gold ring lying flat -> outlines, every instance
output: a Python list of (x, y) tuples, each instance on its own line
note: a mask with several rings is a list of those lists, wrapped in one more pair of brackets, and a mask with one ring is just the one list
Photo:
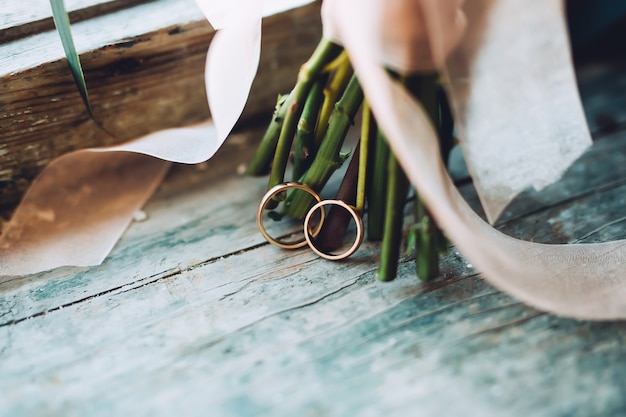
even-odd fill
[[(315, 253), (324, 258), (330, 260), (339, 260), (344, 259), (352, 255), (358, 249), (362, 242), (364, 235), (363, 221), (356, 208), (350, 205), (341, 200), (323, 200), (315, 204), (308, 212), (304, 222), (304, 233), (306, 241), (310, 247)], [(323, 205), (336, 205), (341, 207), (348, 211), (354, 219), (357, 227), (357, 233), (356, 238), (352, 246), (345, 252), (337, 254), (326, 253), (318, 249), (313, 242), (309, 227), (309, 223), (314, 213), (319, 209), (321, 209), (321, 215), (323, 219), (325, 215)], [(317, 235), (318, 234), (314, 234), (313, 238)]]
[[(307, 241), (306, 238), (292, 243), (285, 243), (271, 237), (266, 230), (263, 223), (263, 213), (269, 201), (278, 194), (289, 189), (299, 189), (305, 191), (315, 198), (318, 204), (321, 200), (320, 196), (310, 187), (304, 184), (293, 182), (286, 182), (288, 183), (279, 184), (269, 189), (260, 201), (257, 212), (257, 224), (261, 233), (266, 239), (270, 243), (278, 247), (285, 249), (296, 249), (307, 245)], [(315, 237), (321, 229), (324, 219), (325, 214), (322, 209), (320, 221), (318, 226), (313, 230), (308, 230), (305, 226), (305, 232), (312, 233)]]

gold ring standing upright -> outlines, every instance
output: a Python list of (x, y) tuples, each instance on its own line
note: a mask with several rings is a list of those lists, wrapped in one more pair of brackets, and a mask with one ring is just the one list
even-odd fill
[[(355, 208), (341, 200), (328, 199), (320, 201), (311, 207), (305, 218), (304, 225), (304, 233), (306, 241), (311, 249), (317, 254), (322, 257), (329, 260), (342, 260), (352, 255), (358, 249), (362, 242), (364, 235), (364, 230), (362, 218)], [(324, 206), (328, 205), (335, 205), (341, 207), (349, 212), (353, 218), (356, 224), (356, 237), (351, 247), (345, 251), (337, 254), (327, 253), (320, 250), (316, 247), (313, 239), (317, 234), (312, 236), (310, 232), (309, 223), (312, 217), (317, 210), (321, 211), (320, 215), (323, 219), (325, 217)]]
[[(292, 189), (300, 189), (310, 194), (318, 203), (321, 201), (321, 197), (310, 187), (304, 184), (293, 182), (286, 182), (288, 183), (279, 184), (269, 189), (261, 200), (258, 207), (256, 219), (260, 231), (268, 242), (278, 247), (285, 249), (295, 249), (303, 247), (307, 245), (307, 241), (306, 238), (292, 243), (285, 243), (269, 235), (263, 223), (263, 213), (270, 200), (279, 193)], [(324, 212), (322, 211), (319, 224), (312, 232), (315, 237), (320, 231), (324, 221)]]
[[(348, 204), (341, 200), (334, 199), (322, 200), (318, 193), (307, 185), (295, 182), (287, 182), (275, 186), (269, 189), (262, 198), (259, 204), (256, 217), (259, 230), (268, 242), (283, 249), (297, 249), (307, 245), (319, 256), (329, 260), (339, 260), (344, 259), (352, 255), (358, 249), (362, 242), (364, 237), (364, 229), (362, 217), (354, 206)], [(316, 200), (316, 204), (310, 208), (304, 220), (303, 228), (304, 230), (304, 239), (290, 243), (286, 243), (278, 239), (271, 236), (267, 231), (263, 222), (263, 213), (267, 206), (270, 200), (280, 193), (290, 189), (299, 189), (308, 193)], [(315, 246), (314, 238), (318, 235), (324, 223), (326, 216), (324, 206), (329, 205), (336, 205), (348, 211), (356, 223), (356, 237), (354, 242), (346, 251), (336, 254), (323, 252)], [(319, 224), (313, 228), (310, 225), (314, 215), (318, 210), (320, 213)]]

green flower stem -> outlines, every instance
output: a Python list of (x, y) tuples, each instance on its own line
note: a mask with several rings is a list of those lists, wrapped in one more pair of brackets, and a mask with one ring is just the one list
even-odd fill
[(300, 116), (302, 109), (310, 88), (311, 83), (307, 81), (298, 83), (284, 104), (286, 108), (284, 121), (280, 131), (271, 167), (269, 180), (268, 189), (280, 183), (284, 182), (284, 176), (292, 144), (293, 139), (297, 126), (297, 121)]
[(269, 173), (271, 163), (277, 145), (278, 139), (284, 120), (287, 107), (284, 105), (289, 95), (279, 95), (270, 124), (266, 130), (259, 146), (253, 158), (250, 162), (246, 170), (246, 174), (252, 176), (261, 176)]
[(396, 277), (401, 245), (404, 208), (409, 187), (409, 182), (392, 151), (390, 152), (388, 160), (387, 191), (383, 239), (382, 243), (380, 264), (377, 273), (378, 278), (382, 281), (389, 281)]
[[(318, 192), (322, 189), (332, 174), (343, 162), (345, 158), (339, 154), (348, 130), (363, 100), (363, 93), (357, 79), (354, 75), (348, 84), (342, 97), (336, 104), (327, 133), (319, 148), (312, 165), (302, 178), (301, 182), (309, 186)], [(289, 192), (285, 202), (285, 214), (297, 219), (303, 218), (313, 203), (312, 198), (307, 194)]]
[(442, 244), (447, 251), (446, 240), (437, 226), (421, 199), (417, 197), (415, 203), (415, 218), (420, 220), (415, 227), (415, 245), (417, 276), (423, 281), (427, 281), (436, 277), (439, 275), (439, 255), (442, 250)]
[(63, 0), (50, 0), (50, 3), (53, 15), (53, 20), (60, 38), (69, 66), (75, 82), (90, 118), (94, 120), (99, 127), (102, 127), (101, 123), (96, 118), (90, 101), (87, 87), (80, 59), (76, 49), (71, 30), (70, 19)]
[(390, 150), (382, 132), (377, 128), (373, 152), (370, 152), (370, 163), (373, 168), (370, 170), (372, 174), (369, 179), (367, 198), (368, 208), (367, 235), (367, 239), (371, 241), (376, 241), (381, 240), (383, 236), (385, 212), (385, 205), (387, 190), (387, 167)]
[(371, 114), (367, 100), (364, 99), (363, 103), (362, 114), (361, 134), (359, 144), (359, 157), (358, 174), (355, 207), (359, 214), (363, 215), (365, 206), (365, 199), (367, 179), (367, 167), (369, 155), (370, 137), (373, 133), (373, 129), (371, 129)]
[(297, 182), (306, 171), (314, 158), (316, 150), (315, 143), (315, 129), (318, 117), (324, 96), (324, 88), (328, 78), (322, 75), (313, 85), (304, 105), (303, 111), (297, 126), (296, 135), (293, 158), (293, 180)]
[(323, 37), (316, 49), (307, 62), (303, 64), (299, 71), (296, 85), (283, 105), (286, 107), (284, 122), (281, 128), (271, 169), (268, 189), (284, 181), (284, 175), (294, 135), (297, 127), (297, 123), (312, 85), (316, 78), (322, 71), (327, 64), (333, 60), (342, 49), (340, 46)]
[[(416, 270), (418, 278), (425, 281), (435, 278), (439, 275), (439, 255), (443, 247), (447, 248), (446, 240), (416, 191), (415, 208), (415, 244)], [(451, 139), (451, 128), (446, 126), (450, 131), (446, 133), (450, 138), (442, 138), (443, 130), (442, 126), (443, 116), (442, 112), (449, 111), (447, 107), (442, 110), (441, 89), (438, 82), (438, 75), (435, 73), (415, 75), (406, 80), (406, 86), (421, 102), (438, 132), (443, 155), (449, 153), (449, 143)], [(446, 123), (452, 123), (450, 118)]]
[(338, 59), (339, 63), (336, 67), (335, 71), (329, 84), (324, 91), (324, 99), (320, 113), (315, 136), (315, 142), (317, 147), (319, 147), (326, 133), (329, 123), (330, 118), (335, 108), (335, 104), (344, 91), (353, 74), (353, 70), (349, 60), (344, 50)]
[[(344, 209), (332, 205), (324, 221), (323, 227), (316, 239), (316, 245), (321, 251), (330, 252), (339, 248), (343, 243), (344, 236), (352, 217), (350, 213)], [(357, 186), (360, 162), (360, 143), (358, 143), (349, 164), (336, 195), (335, 199), (343, 201), (350, 205), (354, 205), (357, 195)]]

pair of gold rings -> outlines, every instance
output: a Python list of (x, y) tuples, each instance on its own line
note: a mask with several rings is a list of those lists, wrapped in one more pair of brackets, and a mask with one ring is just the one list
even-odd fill
[[(352, 255), (358, 249), (362, 242), (364, 235), (364, 230), (362, 217), (354, 206), (348, 204), (341, 200), (332, 199), (322, 200), (318, 193), (308, 186), (304, 184), (295, 182), (286, 182), (288, 183), (279, 184), (269, 189), (260, 201), (257, 212), (257, 222), (259, 229), (268, 242), (278, 247), (285, 249), (295, 249), (303, 247), (307, 245), (318, 255), (326, 259), (333, 260), (339, 260), (344, 259)], [(296, 241), (287, 243), (271, 236), (267, 231), (263, 223), (263, 214), (270, 200), (280, 193), (291, 189), (298, 189), (306, 192), (312, 196), (317, 202), (310, 208), (305, 217), (303, 226), (304, 238)], [(326, 219), (325, 206), (338, 206), (349, 212), (356, 224), (356, 235), (355, 240), (352, 244), (346, 251), (338, 253), (330, 253), (320, 250), (316, 245), (314, 240), (321, 230)], [(319, 222), (313, 227), (311, 223), (315, 215), (319, 210)]]

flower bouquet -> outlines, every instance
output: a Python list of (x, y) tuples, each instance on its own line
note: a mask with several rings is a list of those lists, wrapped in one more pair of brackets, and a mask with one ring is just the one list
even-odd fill
[[(493, 222), (515, 195), (530, 185), (538, 189), (555, 180), (591, 144), (571, 65), (561, 0), (488, 0), (438, 0), (325, 0), (322, 5), (324, 36), (310, 59), (302, 66), (292, 91), (278, 99), (275, 112), (248, 173), (258, 175), (269, 173), (269, 190), (260, 203), (257, 220), (264, 231), (266, 210), (274, 220), (298, 219), (305, 240), (289, 241), (266, 234), (267, 239), (285, 247), (309, 246), (322, 256), (337, 260), (354, 252), (363, 237), (383, 241), (379, 276), (383, 281), (394, 277), (402, 239), (402, 219), (410, 183), (413, 187), (415, 220), (407, 239), (416, 250), (418, 276), (425, 280), (437, 275), (438, 254), (448, 246), (444, 234), (494, 286), (541, 310), (584, 319), (613, 319), (626, 317), (623, 273), (626, 268), (626, 240), (594, 244), (547, 245), (521, 241), (501, 233), (477, 215), (460, 196), (442, 164), (452, 144), (452, 117), (488, 221)], [(275, 2), (241, 0), (231, 3), (196, 0), (217, 31), (207, 56), (206, 83), (213, 120), (195, 126), (158, 132), (123, 145), (72, 156), (96, 181), (105, 179), (93, 165), (115, 171), (116, 151), (146, 171), (147, 183), (123, 188), (131, 204), (122, 205), (84, 187), (72, 174), (69, 188), (84, 191), (83, 199), (73, 208), (90, 224), (100, 226), (92, 232), (68, 236), (66, 223), (33, 218), (33, 195), (44, 195), (62, 215), (67, 202), (41, 185), (52, 183), (49, 172), (66, 172), (56, 160), (37, 184), (39, 191), (31, 191), (2, 237), (0, 252), (3, 271), (25, 271), (11, 268), (12, 262), (29, 264), (47, 247), (29, 236), (48, 226), (56, 248), (64, 256), (48, 256), (47, 270), (62, 264), (95, 235), (106, 234), (106, 240), (83, 265), (100, 263), (126, 225), (134, 210), (148, 197), (168, 167), (155, 159), (197, 164), (210, 158), (228, 136), (245, 105), (259, 60), (262, 17)], [(324, 201), (318, 194), (346, 159), (351, 160), (336, 198)], [(349, 156), (341, 153), (347, 130), (360, 111), (360, 143)], [(343, 252), (343, 238), (351, 216), (356, 224), (354, 243)], [(292, 154), (293, 173), (286, 179), (286, 167)], [(339, 215), (323, 211), (326, 205), (334, 206)], [(116, 221), (114, 234), (108, 222), (113, 216)], [(361, 219), (367, 210), (367, 234)], [(111, 184), (105, 182), (92, 188), (102, 190)], [(16, 246), (25, 242), (25, 250), (17, 254)], [(114, 207), (116, 216), (101, 207)]]
[[(316, 202), (312, 194), (317, 196), (332, 176), (347, 159), (351, 158), (334, 202), (326, 204), (333, 206), (313, 237), (309, 232), (310, 225), (305, 221), (307, 240), (312, 249), (324, 257), (331, 259), (343, 259), (354, 251), (365, 234), (369, 241), (382, 241), (379, 278), (384, 281), (394, 279), (401, 248), (404, 214), (409, 188), (409, 182), (370, 111), (345, 49), (324, 37), (309, 60), (301, 66), (293, 91), (279, 97), (274, 113), (256, 154), (246, 169), (249, 175), (269, 174), (268, 192), (270, 196), (261, 209), (270, 210), (269, 215), (272, 220), (279, 221), (286, 217), (301, 220), (310, 219), (320, 207), (310, 211)], [(439, 133), (442, 156), (446, 160), (452, 145), (452, 116), (438, 74), (430, 69), (409, 74), (393, 73), (422, 104), (427, 110), (431, 121)], [(417, 193), (413, 194), (414, 224), (410, 227), (405, 240), (415, 253), (418, 277), (426, 281), (438, 275), (439, 253), (447, 251), (447, 242)], [(341, 153), (342, 146), (359, 110), (361, 122), (359, 139), (351, 155)], [(335, 253), (342, 246), (349, 222), (352, 218), (357, 225), (351, 250)], [(259, 226), (270, 242), (284, 248), (299, 247), (300, 242), (286, 243), (268, 235), (261, 212), (259, 212)], [(287, 183), (285, 173), (289, 160), (293, 166)], [(361, 223), (367, 207), (367, 224), (364, 229)], [(296, 188), (295, 184), (305, 185), (308, 193)], [(275, 210), (281, 201), (280, 211)]]

